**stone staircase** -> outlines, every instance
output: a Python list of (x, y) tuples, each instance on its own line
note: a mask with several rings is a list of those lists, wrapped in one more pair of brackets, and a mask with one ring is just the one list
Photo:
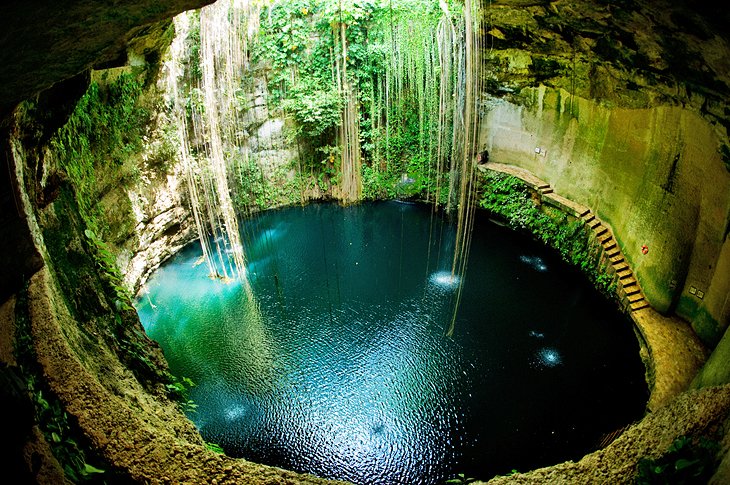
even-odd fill
[(626, 309), (632, 312), (648, 307), (649, 305), (628, 263), (625, 259), (609, 227), (603, 224), (601, 220), (587, 207), (556, 194), (550, 184), (538, 178), (526, 169), (509, 165), (494, 163), (488, 163), (478, 167), (481, 171), (490, 170), (501, 172), (519, 178), (539, 194), (542, 202), (553, 206), (583, 221), (592, 231), (596, 240), (601, 246), (605, 257), (616, 277), (617, 287), (617, 295)]
[(546, 183), (542, 182), (544, 183), (541, 183), (536, 186), (536, 190), (542, 195), (548, 195), (546, 194), (554, 193), (554, 191), (551, 187), (550, 184)]
[(604, 254), (612, 268), (616, 276), (618, 285), (617, 294), (630, 311), (636, 311), (649, 306), (633, 273), (616, 242), (609, 228), (602, 224), (602, 222), (593, 214), (591, 210), (586, 208), (586, 210), (578, 215), (583, 221), (593, 232), (595, 238), (603, 248)]

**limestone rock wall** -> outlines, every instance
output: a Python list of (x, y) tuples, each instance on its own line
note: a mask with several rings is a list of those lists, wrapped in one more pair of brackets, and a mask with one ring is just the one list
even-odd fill
[[(726, 34), (727, 12), (717, 8), (696, 8), (684, 2), (592, 2), (565, 0), (548, 4), (518, 0), (504, 0), (487, 6), (483, 20), (487, 47), (484, 52), (485, 97), (483, 107), (482, 145), (490, 152), (491, 161), (523, 166), (551, 183), (556, 191), (587, 205), (612, 226), (616, 238), (635, 271), (650, 303), (661, 312), (675, 313), (689, 320), (704, 342), (714, 347), (730, 321), (727, 299), (730, 287), (727, 250), (730, 204), (730, 105), (730, 40)], [(642, 245), (648, 246), (648, 254), (641, 253)]]
[[(676, 106), (659, 106), (645, 109), (607, 107), (595, 101), (570, 95), (566, 90), (541, 87), (522, 90), (522, 105), (492, 97), (485, 114), (482, 129), (482, 144), (489, 152), (491, 161), (524, 167), (551, 183), (557, 192), (589, 206), (612, 227), (623, 252), (629, 260), (652, 306), (662, 312), (676, 312), (694, 323), (696, 331), (707, 341), (715, 343), (728, 323), (727, 292), (730, 273), (727, 269), (727, 230), (730, 211), (730, 173), (726, 169), (719, 152), (721, 140), (713, 126), (695, 112)], [(648, 254), (642, 254), (642, 245), (648, 246)]]
[(135, 224), (133, 233), (118, 250), (117, 261), (127, 284), (135, 293), (143, 285), (151, 273), (161, 264), (197, 236), (189, 209), (183, 198), (186, 190), (183, 177), (178, 168), (171, 173), (145, 173), (141, 175), (141, 183), (125, 191), (123, 195), (129, 198), (131, 206)]
[(254, 90), (248, 97), (250, 107), (244, 115), (244, 127), (246, 131), (242, 149), (246, 151), (248, 155), (262, 170), (265, 176), (271, 177), (279, 170), (288, 166), (298, 158), (296, 147), (293, 143), (293, 137), (288, 132), (289, 127), (283, 114), (271, 112), (268, 107), (269, 92), (266, 71), (261, 69), (253, 72), (253, 80)]
[[(170, 74), (163, 68), (155, 87), (148, 92), (146, 102), (154, 111), (144, 150), (137, 160), (138, 175), (132, 186), (121, 184), (113, 185), (100, 202), (104, 207), (104, 214), (110, 229), (107, 239), (113, 244), (119, 268), (124, 275), (127, 286), (135, 293), (141, 289), (149, 276), (165, 261), (198, 236), (191, 212), (185, 168), (181, 163), (176, 140), (170, 141), (170, 133), (175, 131), (174, 122), (163, 100), (171, 95), (165, 91), (165, 76)], [(281, 113), (271, 112), (268, 107), (267, 73), (265, 69), (254, 70), (251, 76), (251, 91), (245, 95), (247, 107), (241, 112), (241, 145), (236, 148), (241, 155), (239, 160), (249, 160), (266, 179), (266, 183), (277, 186), (295, 175), (291, 167), (298, 155), (288, 131), (289, 126)], [(199, 150), (205, 152), (205, 140), (193, 139)], [(108, 77), (100, 70), (92, 76), (97, 79)], [(234, 175), (239, 168), (231, 166), (231, 171)]]

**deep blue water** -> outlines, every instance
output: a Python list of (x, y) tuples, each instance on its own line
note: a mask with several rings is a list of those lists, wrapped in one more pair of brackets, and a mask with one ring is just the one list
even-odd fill
[(190, 245), (156, 272), (136, 306), (148, 334), (161, 344), (173, 373), (197, 382), (191, 394), (199, 409), (189, 415), (207, 441), (219, 443), (229, 455), (326, 477), (349, 480), (359, 484), (437, 484), (461, 472), (484, 479), (516, 469), (521, 471), (579, 457), (595, 448), (602, 435), (642, 417), (648, 392), (632, 323), (592, 288), (583, 276), (560, 261), (554, 253), (528, 237), (499, 226), (478, 214), (453, 337), (446, 337), (459, 281), (450, 275), (455, 226), (426, 206), (382, 201), (343, 208), (333, 204), (318, 204), (266, 212), (242, 224), (253, 298), (248, 297), (241, 284), (209, 279), (206, 264), (194, 264), (201, 254), (198, 242)]

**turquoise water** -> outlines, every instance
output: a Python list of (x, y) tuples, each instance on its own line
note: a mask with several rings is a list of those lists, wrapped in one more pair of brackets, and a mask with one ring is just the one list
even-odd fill
[(383, 201), (346, 208), (326, 203), (266, 212), (242, 224), (252, 291), (250, 296), (240, 284), (209, 279), (198, 243), (191, 244), (154, 274), (136, 305), (146, 332), (162, 346), (173, 373), (197, 382), (191, 394), (199, 408), (189, 415), (206, 440), (220, 444), (229, 455), (360, 484), (440, 483), (460, 472), (482, 478), (516, 469), (524, 470), (579, 457), (595, 448), (602, 435), (641, 417), (648, 394), (632, 324), (591, 288), (585, 279), (536, 242), (478, 217), (453, 338), (444, 337), (451, 319), (458, 280), (449, 273), (455, 227), (426, 206)]

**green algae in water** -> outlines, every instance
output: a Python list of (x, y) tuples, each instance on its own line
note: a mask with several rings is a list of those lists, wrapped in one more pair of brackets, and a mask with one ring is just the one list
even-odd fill
[[(322, 204), (266, 212), (243, 224), (243, 238), (249, 258), (247, 273), (253, 292), (249, 295), (239, 282), (225, 283), (208, 277), (206, 265), (195, 265), (202, 251), (194, 243), (155, 273), (138, 302), (139, 313), (149, 335), (160, 343), (175, 374), (192, 378), (197, 384), (190, 395), (200, 407), (190, 415), (206, 440), (220, 444), (229, 455), (330, 478), (346, 479), (360, 484), (439, 483), (459, 473), (485, 478), (515, 469), (524, 470), (582, 456), (593, 449), (602, 436), (642, 416), (647, 395), (639, 349), (630, 324), (576, 272), (540, 244), (477, 217), (467, 275), (463, 282), (450, 273), (455, 227), (426, 206), (389, 202), (345, 207)], [(465, 284), (453, 338), (445, 338), (459, 282)]]

